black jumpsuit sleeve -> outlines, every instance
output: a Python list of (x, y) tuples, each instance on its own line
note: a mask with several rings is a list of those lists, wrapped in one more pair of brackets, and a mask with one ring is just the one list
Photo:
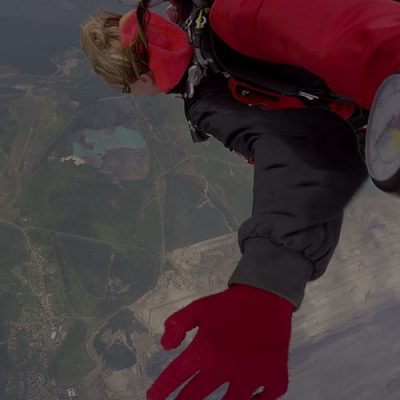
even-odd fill
[(359, 155), (355, 136), (347, 122), (330, 111), (313, 108), (274, 110), (267, 111), (241, 104), (233, 99), (223, 80), (211, 78), (199, 87), (195, 98), (186, 102), (186, 114), (192, 125), (222, 142), (224, 146), (254, 160), (254, 180), (252, 214), (239, 228), (238, 241), (242, 256), (229, 281), (229, 285), (239, 283), (261, 288), (279, 295), (292, 303), (298, 310), (303, 300), (306, 283), (319, 277), (325, 272), (339, 239), (344, 208), (367, 176), (365, 165)]

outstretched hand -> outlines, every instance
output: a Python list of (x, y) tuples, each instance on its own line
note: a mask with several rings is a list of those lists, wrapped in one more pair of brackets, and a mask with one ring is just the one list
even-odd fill
[[(161, 339), (161, 344), (165, 350), (176, 348), (181, 344), (187, 332), (198, 326), (199, 329), (191, 343), (159, 376), (147, 393), (147, 400), (164, 400), (188, 379), (192, 377), (177, 396), (175, 400), (202, 400), (228, 381), (230, 386), (223, 400), (276, 400), (288, 390), (288, 359), (292, 314), (295, 307), (287, 301), (274, 294), (261, 289), (243, 285), (234, 285), (225, 291), (199, 299), (173, 314), (165, 322), (165, 331)], [(252, 397), (263, 386), (263, 392)]]

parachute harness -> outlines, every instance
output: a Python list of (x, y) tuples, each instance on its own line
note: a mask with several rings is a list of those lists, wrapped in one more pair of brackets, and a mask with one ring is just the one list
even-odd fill
[[(235, 77), (218, 62), (218, 58), (213, 52), (211, 40), (209, 21), (209, 14), (211, 10), (211, 6), (214, 0), (192, 0), (193, 6), (192, 12), (186, 20), (179, 26), (187, 32), (189, 39), (189, 43), (194, 47), (192, 63), (188, 69), (186, 87), (183, 97), (185, 100), (193, 98), (196, 88), (208, 72), (214, 73), (221, 73), (226, 78), (230, 78), (230, 84), (237, 86), (238, 96), (232, 93), (235, 97), (241, 97), (240, 101), (250, 105), (246, 98), (250, 99), (254, 93), (268, 93), (275, 96), (296, 99), (300, 100), (304, 107), (314, 107), (328, 109), (335, 112), (333, 108), (329, 107), (329, 104), (344, 105), (350, 105), (354, 106), (352, 114), (343, 117), (352, 127), (357, 136), (360, 148), (360, 154), (364, 157), (364, 144), (362, 139), (365, 135), (365, 131), (368, 118), (368, 113), (351, 99), (336, 94), (330, 91), (315, 89), (317, 88), (299, 88), (290, 85), (270, 82), (270, 88), (262, 89), (251, 86), (247, 87), (242, 82), (239, 86)], [(199, 130), (189, 122), (189, 126), (194, 143), (207, 140), (210, 135)]]
[(208, 24), (208, 17), (211, 9), (210, 4), (212, 2), (205, 0), (193, 0), (194, 7), (191, 14), (182, 25), (182, 28), (188, 33), (189, 39), (189, 43), (193, 45), (194, 51), (192, 64), (188, 70), (187, 86), (184, 94), (184, 98), (192, 98), (194, 94), (196, 86), (200, 83), (203, 77), (207, 75), (207, 71), (209, 70), (213, 73), (223, 73), (227, 78), (229, 74), (223, 72), (215, 61), (211, 52), (205, 48), (203, 39), (204, 37), (204, 31)]

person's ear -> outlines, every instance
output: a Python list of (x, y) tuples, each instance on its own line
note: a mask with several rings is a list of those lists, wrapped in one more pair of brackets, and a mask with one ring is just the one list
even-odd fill
[(139, 75), (139, 78), (144, 84), (149, 85), (153, 85), (154, 83), (154, 78), (152, 73), (150, 72)]

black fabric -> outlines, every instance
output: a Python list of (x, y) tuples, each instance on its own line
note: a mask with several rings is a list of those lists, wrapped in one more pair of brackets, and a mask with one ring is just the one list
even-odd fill
[(174, 4), (176, 5), (178, 14), (178, 19), (177, 24), (182, 25), (190, 15), (192, 11), (194, 5), (192, 0), (174, 0)]
[(365, 165), (358, 152), (357, 141), (349, 124), (332, 112), (313, 108), (274, 110), (267, 111), (241, 104), (233, 99), (227, 86), (227, 80), (220, 75), (205, 77), (197, 89), (194, 98), (185, 101), (186, 114), (192, 125), (221, 141), (224, 146), (254, 160), (254, 182), (252, 216), (239, 227), (238, 240), (242, 257), (228, 284), (241, 283), (261, 288), (276, 293), (290, 301), (298, 309), (302, 303), (306, 282), (320, 277), (325, 271), (339, 239), (344, 208), (367, 176)]

